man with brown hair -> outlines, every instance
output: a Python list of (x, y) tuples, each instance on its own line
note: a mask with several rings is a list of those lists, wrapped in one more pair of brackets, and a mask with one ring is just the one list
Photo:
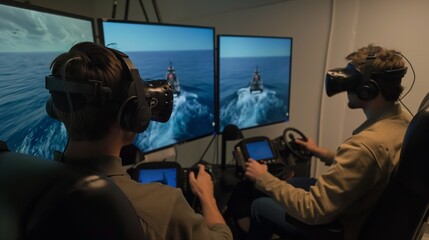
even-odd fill
[(151, 118), (151, 110), (147, 103), (141, 102), (145, 100), (144, 87), (136, 69), (130, 69), (131, 61), (121, 52), (92, 43), (86, 42), (74, 45), (69, 51), (58, 56), (52, 63), (52, 76), (47, 76), (47, 81), (61, 81), (66, 87), (69, 83), (78, 86), (90, 84), (94, 90), (87, 93), (96, 92), (95, 96), (87, 96), (73, 93), (77, 88), (69, 87), (62, 91), (50, 90), (52, 102), (48, 102), (47, 107), (52, 116), (65, 124), (69, 137), (69, 141), (64, 153), (57, 153), (54, 159), (73, 165), (88, 169), (107, 176), (116, 183), (129, 199), (140, 218), (143, 230), (145, 234), (141, 239), (232, 239), (232, 235), (217, 207), (216, 201), (213, 194), (213, 187), (210, 175), (204, 171), (201, 165), (197, 178), (192, 171), (189, 177), (192, 190), (201, 202), (202, 215), (196, 214), (186, 201), (180, 189), (174, 188), (157, 183), (141, 184), (133, 181), (122, 166), (119, 155), (122, 147), (132, 143), (137, 133), (144, 131)]
[(315, 185), (308, 191), (294, 187), (286, 182), (278, 179), (267, 172), (267, 166), (260, 164), (253, 160), (249, 160), (247, 164), (246, 176), (255, 182), (255, 187), (269, 196), (255, 200), (252, 205), (252, 215), (249, 236), (253, 239), (270, 239), (272, 234), (276, 233), (282, 236), (307, 237), (306, 233), (298, 230), (286, 222), (285, 213), (303, 222), (311, 225), (332, 223), (335, 219), (344, 225), (345, 239), (358, 239), (360, 228), (388, 183), (391, 174), (399, 160), (403, 137), (411, 118), (409, 114), (402, 111), (400, 106), (397, 102), (402, 91), (401, 80), (406, 72), (405, 64), (401, 56), (398, 52), (377, 46), (370, 45), (359, 49), (346, 57), (350, 62), (346, 68), (334, 69), (328, 72), (326, 85), (327, 95), (331, 96), (342, 91), (347, 91), (349, 109), (362, 109), (367, 119), (354, 131), (352, 136), (339, 146), (336, 153), (318, 146), (311, 138), (306, 142), (299, 140), (295, 140), (310, 151), (317, 157), (333, 164), (329, 171), (319, 177)]

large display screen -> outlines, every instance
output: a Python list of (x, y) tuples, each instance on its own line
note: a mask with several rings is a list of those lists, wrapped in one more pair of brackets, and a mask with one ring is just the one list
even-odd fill
[(129, 55), (144, 81), (159, 79), (164, 79), (169, 81), (173, 88), (174, 98), (174, 105), (172, 114), (168, 123), (151, 122), (148, 129), (136, 137), (135, 144), (146, 154), (170, 146), (210, 135), (215, 133), (215, 122), (214, 39), (214, 28), (176, 25), (154, 24), (138, 22), (107, 20), (99, 19), (99, 25), (102, 41), (106, 46), (120, 50)]
[(252, 128), (275, 123), (284, 122), (289, 120), (289, 109), (291, 70), (292, 38), (280, 37), (233, 36), (221, 35), (218, 37), (219, 59), (219, 131), (222, 132), (224, 127), (229, 124), (233, 124), (242, 129)]
[(0, 6), (0, 140), (6, 141), (11, 150), (45, 158), (52, 159), (54, 150), (63, 151), (67, 140), (67, 134), (64, 126), (60, 122), (50, 118), (45, 111), (45, 103), (50, 93), (45, 88), (45, 76), (50, 74), (50, 65), (53, 59), (59, 54), (67, 51), (76, 43), (84, 41), (94, 41), (94, 21), (88, 18), (61, 12), (53, 11), (14, 1), (1, 1)]

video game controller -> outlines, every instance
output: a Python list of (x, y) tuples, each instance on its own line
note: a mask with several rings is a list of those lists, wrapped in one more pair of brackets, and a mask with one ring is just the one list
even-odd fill
[[(198, 165), (196, 165), (188, 169), (189, 173), (190, 171), (194, 172), (196, 178), (198, 177), (199, 169), (200, 169)], [(204, 165), (204, 168), (207, 173), (211, 176), (212, 179), (212, 181), (214, 177), (212, 168), (208, 166)]]
[[(182, 190), (186, 200), (187, 200), (190, 205), (196, 212), (200, 212), (201, 210), (201, 206), (199, 200), (192, 192), (189, 181), (189, 175), (191, 171), (195, 173), (195, 178), (198, 178), (198, 175), (200, 170), (198, 165), (191, 166), (193, 167), (183, 169), (183, 183)], [(204, 168), (206, 172), (210, 175), (213, 182), (214, 182), (214, 175), (212, 170), (213, 169), (208, 166), (205, 165)]]

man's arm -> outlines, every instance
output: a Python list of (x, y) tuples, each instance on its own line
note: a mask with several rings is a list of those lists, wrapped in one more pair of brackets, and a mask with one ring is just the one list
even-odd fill
[(308, 138), (306, 142), (300, 139), (295, 139), (295, 142), (304, 147), (309, 151), (316, 157), (318, 158), (327, 165), (331, 165), (336, 162), (335, 161), (335, 153), (331, 151), (328, 149), (318, 146), (314, 140), (310, 138)]
[(246, 163), (246, 170), (245, 174), (251, 181), (255, 182), (259, 179), (260, 179), (262, 175), (268, 172), (268, 168), (266, 164), (261, 164), (256, 161), (253, 159), (249, 159)]
[(255, 188), (267, 194), (286, 209), (286, 212), (291, 216), (299, 220), (308, 224), (323, 224), (328, 223), (335, 219), (342, 210), (348, 205), (364, 195), (365, 191), (373, 186), (377, 181), (380, 176), (378, 165), (374, 159), (374, 155), (364, 145), (354, 142), (353, 143), (345, 144), (336, 157), (338, 161), (329, 171), (319, 177), (315, 186), (311, 187), (310, 191), (305, 191), (275, 177), (266, 171), (266, 167), (253, 160), (249, 160), (246, 166), (246, 176), (251, 180), (255, 182)]
[(194, 172), (190, 171), (189, 180), (192, 191), (199, 199), (201, 203), (202, 213), (207, 224), (209, 226), (216, 224), (226, 224), (224, 219), (221, 214), (217, 206), (216, 200), (214, 197), (213, 187), (213, 183), (211, 177), (205, 170), (203, 165), (199, 165), (199, 170), (198, 175), (196, 178)]

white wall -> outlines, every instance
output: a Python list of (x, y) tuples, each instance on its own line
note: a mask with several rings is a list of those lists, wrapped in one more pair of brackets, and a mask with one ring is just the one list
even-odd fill
[[(304, 0), (297, 0), (262, 7), (201, 18), (188, 20), (183, 22), (205, 24), (215, 26), (218, 33), (292, 36), (294, 38), (291, 104), (291, 118), (290, 123), (246, 131), (246, 136), (265, 135), (272, 137), (279, 135), (284, 127), (290, 126), (299, 128), (309, 136), (318, 140), (320, 145), (330, 148), (334, 150), (344, 140), (350, 136), (352, 132), (365, 118), (360, 110), (351, 110), (347, 108), (347, 99), (344, 93), (330, 98), (324, 94), (324, 90), (321, 84), (327, 69), (346, 65), (345, 56), (349, 53), (367, 44), (372, 43), (400, 51), (410, 60), (416, 72), (417, 79), (410, 93), (403, 100), (406, 106), (414, 113), (429, 89), (428, 73), (425, 69), (429, 48), (426, 43), (429, 42), (429, 30), (425, 25), (429, 20), (429, 2), (424, 0), (412, 0), (408, 1), (394, 0), (334, 0), (330, 1)], [(410, 65), (409, 71), (403, 82), (405, 92), (411, 88), (413, 76)], [(320, 163), (314, 166), (313, 175), (317, 176), (327, 169)], [(329, 45), (325, 42), (328, 38)]]
[[(286, 123), (246, 130), (242, 133), (247, 137), (264, 135), (273, 138), (281, 135), (285, 127), (294, 127), (300, 129), (313, 138), (317, 138), (322, 84), (324, 77), (324, 64), (326, 57), (330, 19), (331, 0), (301, 0), (299, 1), (288, 1), (256, 8), (235, 11), (202, 17), (195, 19), (189, 17), (175, 22), (182, 24), (193, 24), (207, 26), (215, 26), (217, 34), (235, 34), (269, 36), (280, 36), (293, 37), (292, 66), (290, 109), (290, 121)], [(179, 161), (185, 161), (189, 158), (194, 159), (190, 154), (195, 145), (191, 143), (178, 148)], [(228, 159), (232, 158), (231, 150), (234, 142), (227, 147)], [(209, 140), (201, 141), (200, 148), (204, 148)]]
[[(426, 64), (429, 54), (429, 29), (425, 26), (429, 19), (429, 2), (424, 0), (411, 0), (407, 1), (395, 0), (346, 0), (335, 0), (334, 4), (333, 19), (333, 29), (328, 50), (327, 63), (327, 69), (346, 65), (345, 56), (360, 47), (373, 43), (388, 48), (396, 49), (405, 55), (411, 62), (416, 72), (417, 78), (413, 88), (403, 101), (412, 113), (416, 112), (421, 101), (429, 89), (429, 73), (426, 69)], [(361, 110), (350, 110), (346, 107), (347, 101), (345, 94), (340, 95), (332, 98), (323, 95), (320, 122), (320, 136), (319, 141), (321, 145), (333, 148), (350, 136), (352, 132), (365, 118)], [(410, 89), (413, 77), (410, 65), (403, 82), (406, 91)], [(322, 173), (325, 169), (323, 165), (319, 163), (316, 175)]]
[[(240, 10), (224, 7), (227, 11), (219, 12), (209, 11), (209, 14), (202, 15), (193, 7), (182, 6), (178, 14), (161, 15), (164, 21), (170, 23), (209, 26), (216, 27), (216, 34), (238, 34), (294, 37), (293, 47), (290, 122), (244, 131), (245, 137), (264, 135), (273, 138), (280, 135), (285, 127), (296, 127), (311, 137), (318, 140), (320, 144), (334, 150), (364, 119), (364, 115), (358, 110), (352, 111), (347, 108), (347, 100), (344, 93), (330, 98), (326, 97), (323, 88), (323, 81), (326, 70), (335, 67), (345, 66), (345, 56), (360, 47), (373, 43), (400, 51), (412, 62), (418, 77), (410, 94), (403, 101), (414, 113), (429, 88), (428, 74), (425, 70), (426, 59), (429, 54), (429, 29), (425, 26), (429, 21), (429, 1), (421, 0), (287, 0)], [(112, 1), (99, 0), (89, 1), (80, 0), (76, 1), (35, 0), (31, 3), (94, 17), (111, 17)], [(177, 146), (178, 160), (184, 166), (189, 165), (198, 160), (210, 140), (209, 136), (204, 139)], [(144, 20), (137, 0), (131, 2), (129, 20)], [(172, 7), (177, 7), (178, 3), (174, 0), (159, 0), (160, 11)], [(156, 19), (151, 8), (151, 1), (144, 0), (151, 21)], [(119, 1), (116, 18), (123, 18), (124, 6), (123, 1)], [(215, 144), (208, 151), (205, 160), (214, 161), (215, 151)], [(412, 73), (410, 69), (403, 83), (408, 90), (411, 84)], [(314, 164), (313, 174), (318, 175), (325, 170), (322, 165)], [(226, 149), (230, 160), (231, 156), (232, 143)], [(219, 1), (219, 4), (234, 5), (229, 1)], [(171, 9), (163, 11), (171, 13)]]
[[(182, 5), (181, 15), (174, 14), (166, 15), (161, 15), (164, 22), (189, 25), (214, 26), (217, 34), (237, 34), (271, 36), (282, 36), (293, 37), (292, 77), (291, 90), (290, 122), (244, 131), (245, 137), (263, 135), (273, 138), (280, 136), (286, 127), (295, 127), (302, 130), (311, 137), (317, 138), (321, 91), (324, 73), (324, 64), (326, 57), (330, 19), (331, 0), (301, 0), (299, 1), (287, 1), (239, 10), (230, 10), (229, 6), (225, 6), (226, 12), (212, 12), (208, 15), (195, 14), (195, 8), (189, 12), (187, 7)], [(35, 0), (31, 3), (60, 10), (72, 12), (89, 16), (88, 9), (95, 10), (93, 17), (110, 17), (112, 12), (112, 1), (97, 0), (85, 3), (78, 0), (73, 6), (67, 4), (67, 8), (61, 8), (61, 4), (52, 0)], [(211, 138), (207, 138), (180, 145), (176, 148), (178, 160), (182, 165), (187, 166), (197, 162)], [(131, 1), (128, 20), (144, 20), (138, 1)], [(212, 162), (216, 162), (216, 144), (213, 144), (204, 159)], [(117, 18), (124, 18), (124, 1), (118, 1), (117, 12)], [(177, 7), (177, 2), (171, 1), (159, 1), (161, 14), (163, 7)], [(144, 1), (150, 20), (157, 20), (154, 16), (150, 1)], [(227, 160), (231, 161), (232, 156), (231, 152), (234, 141), (227, 146)], [(225, 5), (230, 1), (220, 1)], [(219, 151), (217, 156), (221, 156)]]

